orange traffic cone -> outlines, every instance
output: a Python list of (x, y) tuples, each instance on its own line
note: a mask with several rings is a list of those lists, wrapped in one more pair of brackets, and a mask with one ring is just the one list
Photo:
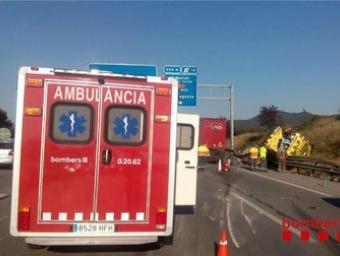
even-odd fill
[(228, 256), (229, 254), (227, 240), (227, 233), (224, 229), (221, 233), (220, 237), (220, 241), (219, 243), (217, 256)]

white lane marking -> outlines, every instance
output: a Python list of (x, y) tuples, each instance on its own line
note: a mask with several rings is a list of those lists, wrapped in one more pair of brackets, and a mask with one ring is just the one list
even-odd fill
[(217, 219), (211, 216), (209, 216), (209, 218), (211, 221), (215, 221)]
[(243, 215), (251, 229), (254, 235), (255, 233), (256, 235), (256, 231), (251, 221), (247, 215), (245, 214), (243, 205), (243, 201), (241, 200), (240, 199), (241, 203), (241, 214)]
[(285, 181), (279, 180), (274, 178), (261, 175), (257, 173), (252, 172), (244, 170), (243, 171), (240, 167), (239, 170), (246, 173), (260, 177), (270, 180), (285, 184), (291, 186), (299, 188), (307, 191), (316, 193), (321, 195), (330, 197), (334, 197), (333, 195), (322, 192), (315, 190), (311, 189), (298, 185), (290, 183)]
[[(234, 192), (231, 192), (231, 195), (243, 201), (248, 205), (262, 213), (265, 216), (274, 222), (282, 227), (281, 223), (281, 219), (275, 216), (269, 212), (261, 208), (255, 204), (249, 201), (243, 197), (239, 195)], [(296, 235), (296, 236), (300, 237), (300, 230), (296, 229), (292, 227), (288, 229)], [(312, 238), (310, 240), (311, 242), (315, 242), (317, 241)]]
[(240, 247), (239, 244), (236, 239), (233, 233), (232, 227), (231, 224), (230, 215), (229, 204), (230, 204), (228, 201), (227, 206), (227, 220), (229, 229), (229, 233), (232, 240), (235, 246), (238, 248)]

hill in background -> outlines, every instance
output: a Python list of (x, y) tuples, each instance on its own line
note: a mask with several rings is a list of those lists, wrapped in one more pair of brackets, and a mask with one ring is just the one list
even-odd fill
[[(300, 126), (318, 116), (314, 114), (307, 112), (294, 113), (290, 113), (282, 111), (278, 111), (278, 114), (281, 119), (282, 124), (280, 125), (284, 126), (295, 127)], [(259, 131), (263, 130), (258, 120), (258, 115), (254, 117), (246, 120), (236, 120), (234, 121), (235, 129), (235, 133), (238, 134), (245, 132), (252, 132)]]
[(309, 139), (312, 145), (312, 157), (324, 159), (328, 160), (332, 160), (340, 164), (340, 115), (335, 116), (317, 117), (306, 123), (302, 126), (300, 128), (301, 133), (306, 136), (307, 139)]

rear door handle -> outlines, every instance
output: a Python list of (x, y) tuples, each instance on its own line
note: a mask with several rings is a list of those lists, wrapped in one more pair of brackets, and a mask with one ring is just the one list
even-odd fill
[(108, 149), (104, 149), (102, 155), (102, 163), (106, 165), (109, 165), (111, 163), (112, 157), (112, 153), (111, 149), (107, 148)]

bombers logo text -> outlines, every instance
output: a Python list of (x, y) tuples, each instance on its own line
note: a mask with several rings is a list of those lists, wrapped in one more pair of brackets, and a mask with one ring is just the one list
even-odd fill
[[(64, 100), (83, 101), (99, 101), (99, 89), (91, 87), (80, 87), (58, 86), (54, 94), (54, 99)], [(125, 104), (131, 104), (146, 105), (146, 99), (143, 91), (128, 90), (124, 90), (115, 88), (111, 88), (103, 91), (103, 98), (104, 102), (116, 103)]]

